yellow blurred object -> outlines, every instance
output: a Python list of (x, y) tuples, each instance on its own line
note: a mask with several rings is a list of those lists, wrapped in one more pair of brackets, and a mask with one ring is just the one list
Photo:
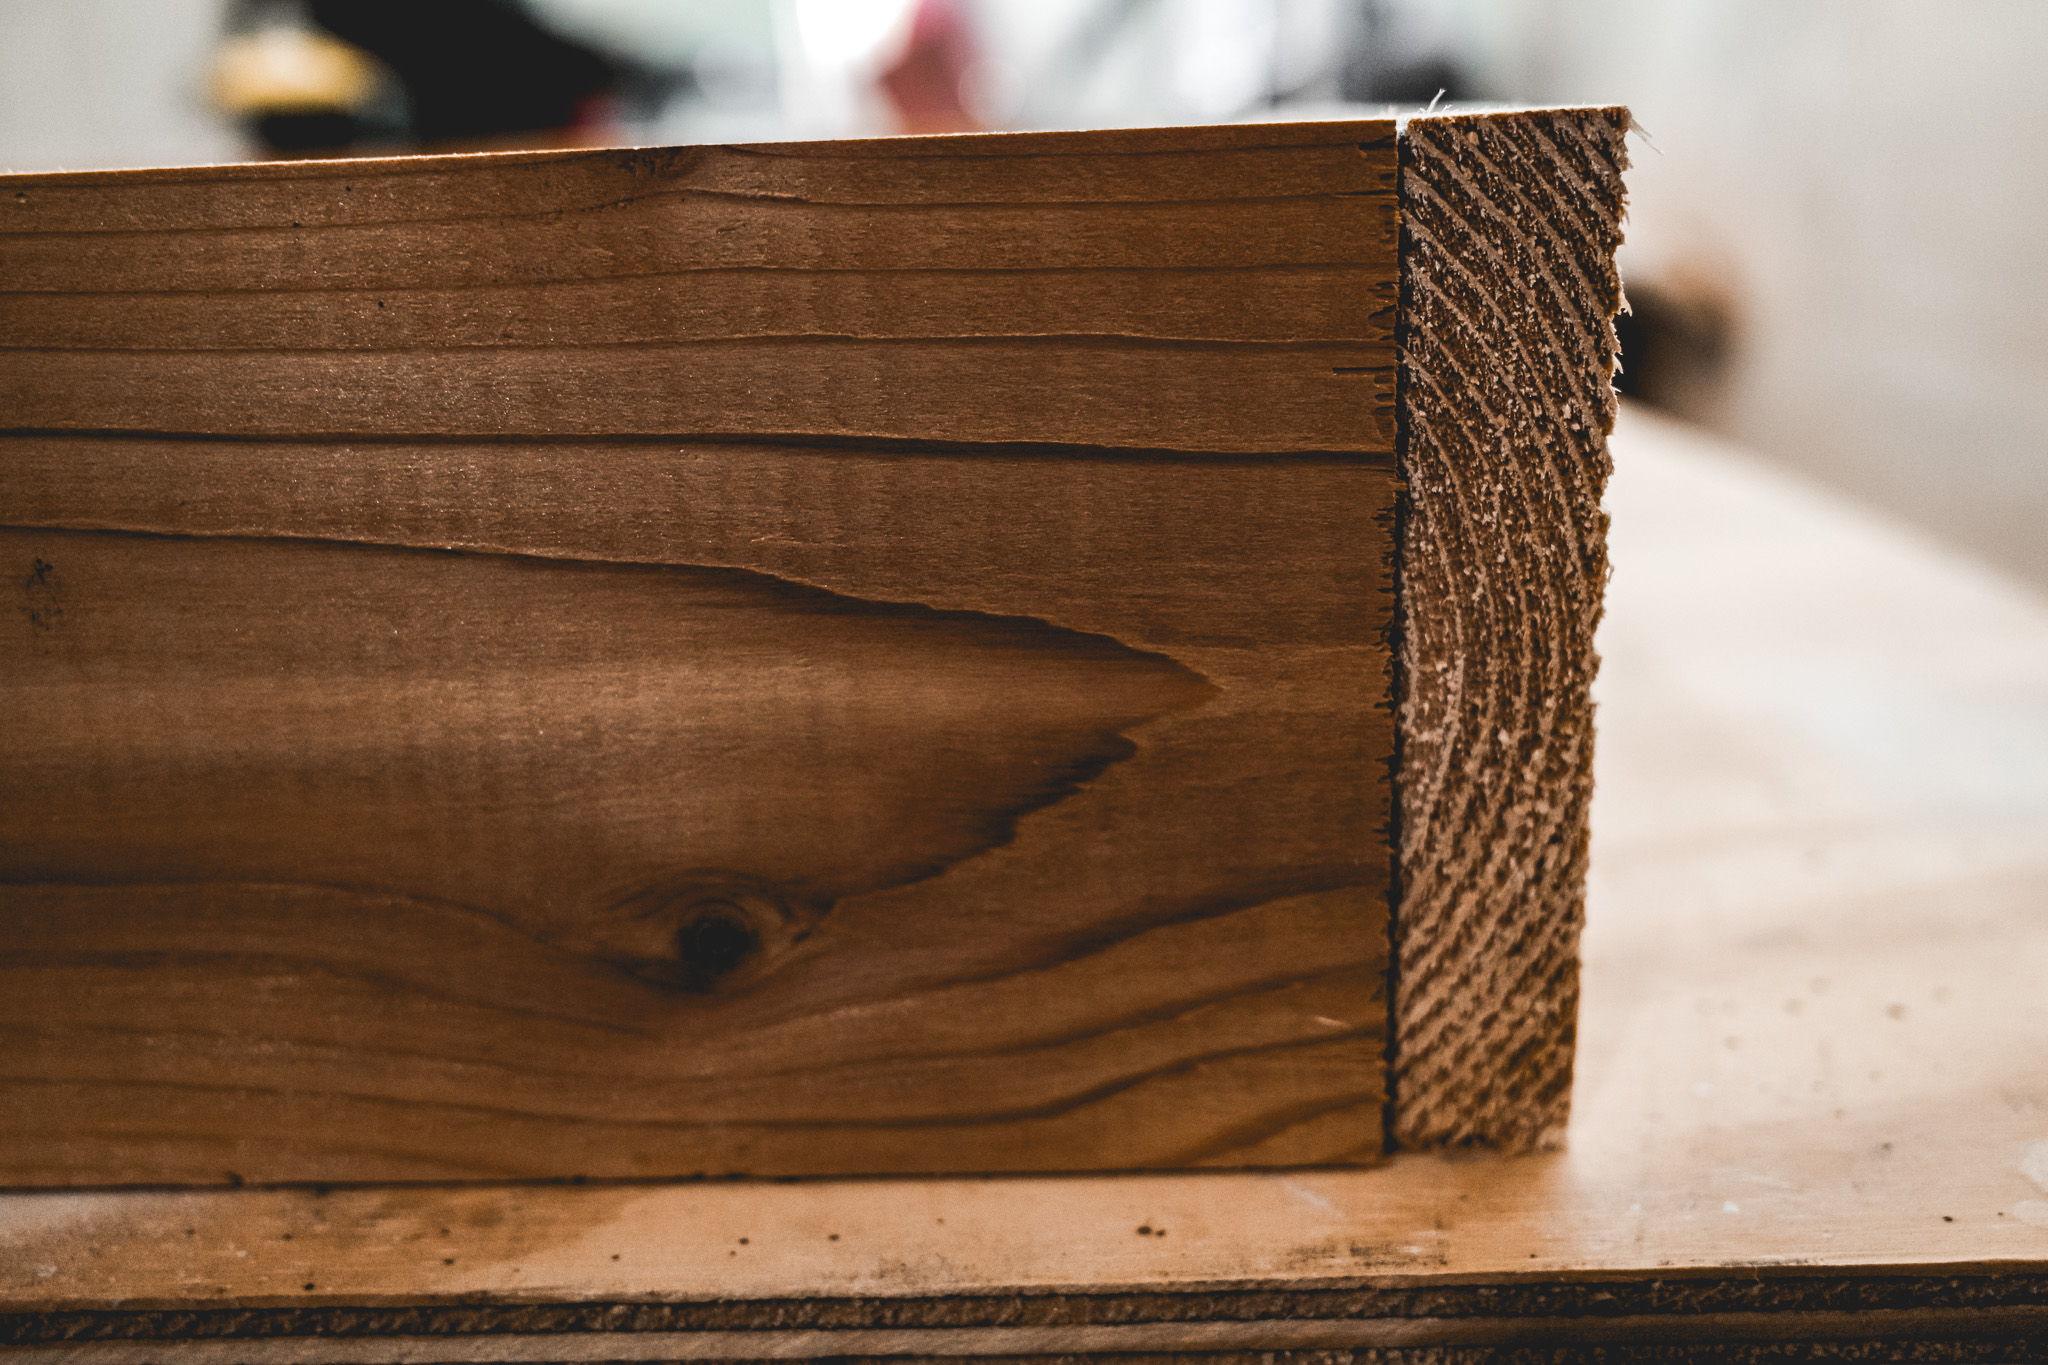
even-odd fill
[(290, 26), (271, 26), (229, 38), (217, 53), (210, 76), (213, 101), (230, 114), (249, 116), (354, 110), (368, 103), (378, 85), (379, 73), (375, 58), (349, 43), (316, 30)]

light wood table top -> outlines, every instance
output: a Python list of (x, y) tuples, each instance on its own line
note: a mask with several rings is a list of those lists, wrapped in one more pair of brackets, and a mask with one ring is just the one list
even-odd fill
[[(0, 1313), (177, 1306), (937, 1300), (951, 1296), (1439, 1286), (1794, 1273), (2048, 1273), (2048, 601), (1941, 547), (1657, 417), (1630, 411), (1614, 438), (1613, 579), (1602, 644), (1599, 780), (1578, 1076), (1569, 1150), (1535, 1157), (1410, 1155), (1364, 1171), (1098, 1178), (17, 1194), (0, 1197)], [(1067, 1339), (1061, 1349), (1194, 1348), (1188, 1334), (1112, 1345)], [(734, 1354), (705, 1324), (698, 1346), (670, 1332), (667, 1354)], [(750, 1354), (818, 1354), (794, 1335), (781, 1346), (759, 1337)], [(993, 1338), (962, 1353), (1059, 1347)], [(737, 1326), (820, 1325), (787, 1312)]]

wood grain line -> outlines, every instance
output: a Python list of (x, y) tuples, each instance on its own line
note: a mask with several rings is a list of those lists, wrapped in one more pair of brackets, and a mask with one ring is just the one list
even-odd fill
[[(398, 437), (425, 432), (464, 437), (571, 437), (588, 434), (601, 413), (604, 433), (694, 436), (771, 430), (826, 437), (935, 439), (965, 443), (1048, 442), (1243, 453), (1381, 450), (1391, 441), (1391, 413), (1372, 402), (1384, 386), (1332, 371), (1339, 365), (1375, 366), (1386, 354), (1374, 347), (1287, 348), (1274, 352), (1144, 345), (1037, 344), (1028, 339), (1000, 338), (969, 346), (952, 341), (755, 342), (731, 350), (703, 341), (608, 351), (483, 349), (458, 353), (136, 352), (0, 352), (0, 379), (9, 429), (127, 430), (237, 436), (304, 435)], [(766, 412), (756, 395), (773, 374), (780, 399)], [(970, 409), (956, 399), (962, 385), (978, 392)]]
[[(8, 209), (29, 215), (24, 224), (85, 229), (163, 221), (160, 203), (175, 201), (179, 223), (206, 227), (347, 221), (405, 222), (429, 214), (492, 218), (541, 197), (570, 209), (637, 198), (663, 182), (829, 202), (852, 195), (877, 203), (1000, 202), (1033, 195), (1046, 202), (1113, 202), (1122, 197), (1173, 199), (1200, 185), (1211, 193), (1252, 195), (1388, 193), (1392, 187), (1393, 124), (1383, 121), (1265, 126), (1251, 137), (1236, 129), (1197, 128), (939, 140), (883, 139), (864, 142), (631, 149), (612, 151), (344, 161), (7, 177)], [(470, 172), (480, 166), (491, 174), (488, 189)]]

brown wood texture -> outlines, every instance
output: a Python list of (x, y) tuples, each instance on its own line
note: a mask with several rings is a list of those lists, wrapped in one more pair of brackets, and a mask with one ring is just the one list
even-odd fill
[(1383, 122), (474, 157), (7, 178), (0, 249), (0, 380), (8, 428), (262, 436), (746, 436), (1050, 443), (1224, 452), (1391, 451), (1392, 124)]
[(233, 1191), (16, 1192), (0, 1195), (0, 1344), (80, 1361), (1056, 1357), (1090, 1352), (1324, 1365), (1333, 1360), (2039, 1359), (2048, 1293), (2048, 995), (2048, 612), (2037, 594), (1714, 440), (1626, 409), (1613, 436), (1614, 577), (1602, 633), (1602, 726), (1571, 1147), (1529, 1155), (1405, 1153), (1366, 1169), (1067, 1178)]
[(1401, 891), (1395, 931), (1391, 1136), (1404, 1147), (1477, 1142), (1519, 1150), (1561, 1143), (1570, 1094), (1592, 784), (1594, 635), (1606, 580), (1605, 439), (1614, 417), (1612, 319), (1622, 299), (1613, 261), (1621, 236), (1627, 110), (1583, 109), (1412, 119), (1402, 133), (1402, 473), (1408, 490), (1401, 543), (1403, 654), (1399, 796)]
[(1393, 147), (1388, 123), (271, 166), (10, 179), (0, 186), (0, 548), (12, 594), (0, 740), (0, 1183), (25, 1185), (1061, 1170), (1363, 1162), (1381, 1148), (1391, 759)]

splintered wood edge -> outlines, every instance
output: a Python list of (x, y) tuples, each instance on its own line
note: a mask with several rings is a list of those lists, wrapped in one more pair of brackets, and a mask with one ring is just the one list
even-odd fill
[(1400, 540), (1404, 632), (1397, 803), (1401, 876), (1394, 926), (1390, 1140), (1401, 1147), (1480, 1143), (1517, 1151), (1557, 1145), (1567, 1118), (1578, 991), (1577, 942), (1583, 917), (1592, 775), (1594, 640), (1608, 568), (1602, 494), (1611, 468), (1605, 444), (1615, 417), (1613, 322), (1622, 297), (1613, 257), (1621, 238), (1627, 110), (1598, 108), (1413, 118), (1401, 138), (1400, 466), (1408, 491)]

